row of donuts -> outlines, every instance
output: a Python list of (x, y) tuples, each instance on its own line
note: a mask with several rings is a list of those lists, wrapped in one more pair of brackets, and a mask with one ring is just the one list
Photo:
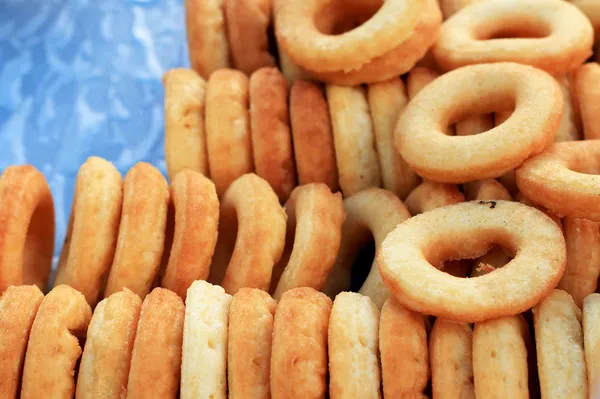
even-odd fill
[[(382, 186), (404, 199), (422, 180), (414, 171), (416, 157), (423, 159), (420, 140), (408, 138), (417, 144), (409, 166), (403, 157), (407, 150), (400, 154), (401, 136), (412, 134), (415, 128), (408, 126), (403, 133), (395, 123), (410, 101), (429, 83), (440, 77), (439, 72), (423, 67), (416, 67), (407, 76), (406, 83), (399, 78), (362, 88), (327, 85), (325, 94), (317, 83), (295, 80), (288, 93), (288, 84), (276, 69), (264, 68), (257, 71), (249, 79), (237, 71), (221, 70), (214, 73), (207, 83), (192, 70), (180, 69), (170, 70), (165, 76), (165, 157), (170, 178), (186, 167), (198, 171), (214, 180), (220, 197), (235, 179), (246, 173), (255, 172), (271, 184), (281, 201), (285, 201), (295, 186), (314, 182), (325, 183), (335, 192), (339, 186), (346, 197), (366, 188)], [(598, 100), (600, 67), (597, 63), (588, 63), (581, 66), (571, 74), (557, 78), (560, 94), (555, 91), (549, 79), (543, 79), (553, 101), (545, 111), (550, 120), (534, 138), (537, 143), (543, 133), (545, 146), (551, 134), (558, 141), (600, 138), (600, 131), (595, 123), (595, 105)], [(504, 111), (465, 116), (445, 129), (452, 135), (473, 135), (503, 124), (512, 114), (511, 104), (503, 104)], [(443, 81), (466, 86), (461, 91), (468, 91), (474, 84), (465, 82), (478, 67), (494, 82), (502, 75), (508, 81), (511, 75), (529, 75), (533, 69), (499, 64), (469, 67), (442, 76)], [(475, 175), (461, 176), (457, 180), (438, 174), (425, 176), (431, 180), (454, 183), (495, 176), (483, 176), (480, 168)], [(423, 105), (447, 86), (440, 81), (427, 97), (417, 103)], [(510, 173), (501, 180), (515, 193), (514, 174)], [(563, 104), (561, 121), (556, 126), (556, 114), (562, 92)], [(407, 123), (414, 124), (423, 115), (411, 113)], [(513, 165), (518, 166), (530, 152), (526, 152)], [(476, 92), (471, 96), (477, 101), (478, 95), (493, 96)], [(499, 133), (505, 133), (509, 126), (504, 126)]]
[[(392, 2), (384, 7), (380, 1), (364, 1), (351, 7), (339, 1), (318, 1), (308, 4), (301, 1), (249, 0), (227, 0), (220, 2), (205, 0), (187, 0), (185, 21), (191, 66), (206, 80), (217, 69), (233, 67), (248, 75), (263, 67), (279, 67), (288, 80), (313, 78), (328, 83), (351, 85), (380, 82), (405, 73), (417, 63), (425, 64), (438, 63), (447, 71), (468, 64), (499, 61), (516, 61), (551, 70), (556, 74), (565, 73), (590, 55), (595, 32), (600, 29), (600, 8), (594, 0), (552, 1), (522, 0), (440, 0)], [(553, 36), (544, 43), (522, 41), (509, 49), (504, 43), (493, 43), (494, 38), (546, 37)], [(517, 19), (523, 24), (510, 24)]]
[(432, 323), (429, 318), (405, 308), (392, 298), (386, 301), (380, 311), (368, 297), (352, 292), (339, 293), (334, 300), (311, 288), (297, 288), (287, 291), (277, 302), (262, 290), (244, 288), (232, 296), (219, 287), (199, 279), (189, 287), (185, 301), (168, 289), (156, 288), (142, 300), (127, 289), (115, 293), (100, 302), (93, 312), (82, 293), (62, 284), (44, 296), (36, 286), (9, 287), (0, 299), (0, 392), (3, 398), (99, 398), (270, 398), (379, 398), (383, 398), (424, 397), (427, 392), (434, 398), (517, 398), (558, 397), (567, 392), (569, 398), (585, 398), (597, 391), (600, 367), (600, 294), (593, 294), (584, 299), (583, 313), (565, 291), (555, 290), (533, 309), (533, 335), (526, 320), (531, 314), (508, 316), (469, 325), (438, 319)]

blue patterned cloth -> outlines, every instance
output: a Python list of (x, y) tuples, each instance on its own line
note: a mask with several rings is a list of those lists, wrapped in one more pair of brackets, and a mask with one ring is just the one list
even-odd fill
[(74, 184), (79, 166), (91, 155), (98, 155), (113, 162), (123, 175), (136, 161), (148, 161), (165, 173), (163, 146), (163, 102), (162, 75), (169, 68), (188, 65), (185, 32), (183, 0), (0, 0), (0, 171), (12, 164), (32, 164), (45, 174), (53, 193), (57, 218), (56, 252), (60, 250), (72, 201)]

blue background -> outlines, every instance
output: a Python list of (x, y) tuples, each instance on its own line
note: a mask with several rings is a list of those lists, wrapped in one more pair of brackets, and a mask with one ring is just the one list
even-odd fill
[(12, 164), (32, 164), (45, 174), (53, 193), (56, 211), (56, 253), (60, 250), (72, 201), (74, 183), (79, 166), (91, 155), (98, 155), (113, 162), (123, 175), (137, 161), (148, 161), (165, 173), (163, 146), (163, 99), (162, 76), (169, 68), (189, 65), (185, 37), (183, 0), (110, 0), (106, 1), (66, 0), (0, 0), (0, 171)]

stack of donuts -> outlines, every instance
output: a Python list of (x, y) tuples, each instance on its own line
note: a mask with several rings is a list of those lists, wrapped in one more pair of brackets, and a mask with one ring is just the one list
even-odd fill
[[(0, 180), (0, 397), (15, 398), (282, 398), (584, 398), (600, 396), (600, 152), (600, 65), (591, 61), (598, 11), (590, 1), (534, 0), (396, 0), (347, 4), (341, 1), (188, 0), (186, 18), (193, 69), (174, 69), (165, 74), (165, 156), (170, 182), (153, 166), (140, 161), (123, 177), (109, 161), (91, 156), (79, 169), (69, 224), (54, 279), (49, 282), (54, 239), (54, 202), (44, 176), (32, 166), (10, 166)], [(268, 25), (274, 25), (282, 73), (269, 52)]]

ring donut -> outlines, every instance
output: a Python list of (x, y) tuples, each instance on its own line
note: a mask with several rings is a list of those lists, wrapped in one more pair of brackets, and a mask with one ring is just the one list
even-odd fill
[(227, 39), (226, 23), (223, 7), (223, 0), (185, 0), (185, 15), (186, 31), (190, 60), (193, 69), (197, 71), (199, 75), (206, 79), (216, 70), (229, 67), (229, 47)]
[(4, 170), (0, 178), (0, 294), (11, 285), (36, 284), (42, 291), (46, 288), (51, 267), (54, 245), (55, 224), (53, 199), (48, 185), (43, 175), (31, 165), (23, 166), (10, 166)]
[(143, 299), (150, 291), (161, 262), (164, 246), (168, 206), (170, 197), (168, 184), (158, 169), (147, 163), (141, 162), (131, 168), (124, 179), (123, 201), (119, 231), (113, 263), (109, 275), (104, 295), (106, 297), (127, 288)]
[(93, 397), (103, 397), (124, 398), (128, 394), (126, 390), (133, 346), (142, 302), (139, 296), (127, 289), (122, 290), (99, 302), (94, 311), (88, 329), (84, 348), (78, 373), (76, 389), (76, 397), (80, 398)]
[(595, 395), (600, 394), (599, 386), (600, 382), (600, 294), (594, 293), (585, 298), (583, 304), (583, 315), (582, 322), (583, 326), (584, 347), (587, 370), (589, 389), (590, 395)]
[(282, 202), (286, 201), (296, 184), (296, 174), (290, 129), (288, 102), (288, 83), (278, 69), (273, 67), (266, 67), (258, 70), (250, 77), (249, 89), (252, 148), (256, 173), (269, 183)]
[[(372, 17), (356, 28), (339, 35), (327, 33), (335, 31), (336, 25), (348, 15), (352, 18), (354, 10), (342, 1), (338, 0), (315, 1), (293, 0), (276, 0), (274, 7), (276, 33), (279, 43), (296, 63), (309, 70), (318, 72), (349, 71), (360, 67), (375, 58), (395, 48), (410, 36), (418, 22), (419, 16), (425, 9), (421, 0), (393, 0), (384, 2)], [(360, 3), (355, 6), (360, 8), (368, 5)]]
[(277, 303), (264, 291), (251, 288), (242, 288), (233, 297), (230, 307), (228, 334), (227, 374), (228, 378), (228, 393), (230, 398), (257, 399), (270, 398), (270, 366), (274, 316)]
[[(374, 58), (359, 68), (351, 71), (317, 72), (313, 71), (311, 75), (320, 80), (332, 84), (348, 86), (380, 82), (399, 76), (411, 70), (433, 44), (438, 36), (442, 19), (442, 15), (436, 0), (424, 0), (424, 9), (418, 19), (418, 23), (410, 36), (396, 47), (384, 54)], [(346, 3), (343, 8), (347, 8)]]
[(163, 78), (163, 82), (165, 94), (164, 105), (165, 132), (164, 141), (165, 160), (169, 179), (173, 180), (177, 173), (186, 168), (196, 170), (203, 174), (208, 176), (208, 159), (205, 129), (205, 102), (206, 82), (195, 71), (190, 69), (179, 68), (167, 71)]
[(136, 398), (177, 398), (180, 387), (183, 333), (183, 326), (185, 314), (185, 307), (180, 297), (167, 289), (157, 288), (148, 294), (142, 303), (134, 341), (127, 385), (127, 397)]
[(586, 140), (582, 141), (563, 142), (554, 144), (541, 154), (526, 161), (516, 172), (516, 181), (521, 193), (558, 216), (572, 216), (596, 221), (600, 221), (600, 187), (597, 174), (600, 170), (600, 165), (598, 161), (600, 154), (600, 140)]
[(331, 299), (322, 293), (307, 287), (293, 289), (284, 293), (278, 303), (275, 311), (272, 340), (272, 344), (270, 385), (272, 398), (300, 398), (315, 399), (324, 398), (327, 392), (328, 356), (327, 352), (328, 336), (328, 328), (332, 305)]
[(420, 178), (406, 163), (394, 147), (394, 128), (398, 118), (408, 102), (404, 84), (399, 77), (388, 81), (369, 85), (367, 95), (372, 120), (381, 172), (383, 187), (397, 195), (401, 199), (405, 199), (408, 194), (419, 184)]
[(246, 173), (250, 173), (254, 170), (250, 127), (249, 104), (249, 80), (242, 72), (229, 69), (222, 69), (213, 73), (208, 81), (206, 91), (206, 107), (205, 125), (207, 140), (208, 158), (210, 175), (216, 187), (217, 193), (220, 197), (234, 180)]
[(439, 37), (432, 50), (439, 65), (446, 70), (454, 69), (467, 65), (498, 62), (516, 62), (533, 66), (556, 75), (566, 73), (581, 64), (591, 55), (594, 35), (592, 25), (582, 12), (566, 1), (554, 0), (490, 0), (472, 2), (443, 24)]
[(332, 306), (328, 332), (329, 376), (330, 376), (329, 395), (331, 399), (352, 398), (371, 398), (376, 399), (381, 397), (380, 390), (381, 384), (379, 346), (379, 326), (380, 312), (373, 302), (367, 297), (357, 293), (349, 292), (344, 292), (337, 295)]
[(509, 192), (501, 183), (494, 179), (486, 179), (473, 182), (466, 183), (463, 185), (466, 199), (469, 201), (474, 200), (481, 200), (485, 201), (496, 200), (502, 200), (511, 201), (512, 198)]
[[(529, 157), (543, 151), (553, 140), (559, 125), (563, 107), (563, 100), (557, 82), (545, 72), (528, 66), (511, 63), (499, 63), (467, 66), (443, 75), (426, 86), (408, 105), (398, 121), (395, 132), (395, 146), (406, 161), (420, 176), (434, 181), (446, 183), (458, 183), (497, 177), (518, 166)], [(504, 108), (511, 100), (517, 103), (515, 111), (507, 121), (491, 130), (472, 136), (449, 136), (444, 133), (445, 128), (453, 121), (470, 114), (485, 113)], [(450, 97), (446, 93), (456, 93)]]
[[(344, 207), (346, 218), (342, 227), (342, 234), (340, 248), (334, 265), (331, 270), (326, 284), (323, 290), (329, 297), (334, 297), (339, 293), (350, 289), (352, 266), (358, 255), (359, 250), (373, 237), (376, 251), (387, 235), (391, 231), (399, 224), (411, 216), (401, 201), (390, 192), (379, 188), (371, 188), (358, 193), (344, 200)], [(369, 275), (359, 291), (363, 295), (370, 297), (379, 310), (390, 295), (381, 278), (377, 265), (373, 262)]]
[(0, 297), (0, 398), (18, 398), (24, 359), (32, 325), (44, 296), (38, 287), (34, 285), (9, 286)]
[(336, 158), (339, 175), (339, 184), (344, 195), (348, 196), (367, 188), (380, 186), (381, 181), (378, 157), (376, 149), (372, 123), (365, 91), (359, 86), (353, 87), (326, 85), (327, 96), (333, 129)]
[(271, 281), (271, 290), (274, 291), (273, 297), (278, 300), (284, 292), (297, 287), (310, 287), (319, 290), (323, 287), (333, 266), (340, 247), (342, 231), (342, 225), (345, 218), (345, 214), (342, 197), (339, 193), (333, 194), (326, 185), (319, 183), (313, 183), (295, 188), (285, 206), (287, 217), (287, 234), (284, 255), (274, 269)]
[(230, 50), (235, 68), (250, 76), (258, 68), (275, 66), (275, 60), (269, 51), (268, 29), (272, 19), (272, 0), (224, 0), (224, 6)]
[[(564, 103), (563, 117), (562, 117), (560, 125), (555, 137), (555, 142), (570, 141), (580, 140), (581, 137), (582, 125), (579, 108), (575, 104), (575, 93), (573, 93), (575, 84), (573, 76), (575, 75), (577, 70), (576, 70), (570, 74), (571, 78), (566, 76), (558, 77), (556, 79), (563, 95)], [(592, 86), (596, 86), (596, 84), (592, 82)], [(597, 135), (600, 136), (600, 131)]]
[(429, 343), (429, 350), (432, 386), (432, 397), (439, 398), (476, 398), (474, 389), (474, 375), (472, 355), (472, 328), (467, 324), (454, 322), (438, 318), (435, 322), (431, 331)]
[(101, 293), (103, 282), (109, 270), (113, 260), (117, 241), (122, 207), (123, 185), (121, 175), (112, 163), (98, 157), (90, 157), (79, 169), (75, 185), (75, 192), (66, 236), (59, 260), (54, 286), (67, 285), (74, 288), (85, 296), (90, 306), (95, 306)]
[[(400, 304), (419, 312), (457, 321), (471, 322), (520, 313), (530, 308), (551, 291), (558, 283), (564, 272), (566, 260), (565, 242), (560, 228), (546, 215), (535, 209), (515, 202), (501, 201), (481, 201), (463, 203), (440, 208), (415, 216), (401, 224), (386, 237), (377, 255), (377, 261), (384, 281)], [(452, 276), (437, 269), (434, 265), (446, 259), (462, 259), (478, 257), (487, 252), (493, 244), (498, 244), (516, 252), (514, 259), (501, 269), (474, 279), (463, 279)], [(537, 273), (527, 272), (534, 267)]]
[(468, 5), (476, 1), (482, 1), (480, 0), (439, 0), (440, 7), (442, 11), (445, 20), (449, 19), (453, 15)]
[(600, 114), (600, 64), (593, 62), (580, 65), (572, 74), (572, 78), (576, 99), (581, 117), (583, 128), (583, 135), (585, 140), (596, 139), (600, 139), (600, 127), (598, 126), (597, 119)]
[(465, 196), (460, 191), (457, 185), (451, 184), (437, 183), (429, 181), (423, 181), (420, 185), (415, 188), (407, 197), (404, 203), (411, 215), (415, 215), (448, 205), (460, 203), (465, 201)]
[(211, 260), (215, 249), (218, 234), (217, 230), (219, 218), (219, 203), (216, 193), (214, 184), (200, 173), (187, 169), (177, 175), (171, 185), (171, 197), (175, 212), (175, 226), (172, 244), (164, 276), (162, 278), (161, 286), (176, 293), (185, 300), (187, 290), (196, 279), (204, 280), (209, 276)]
[(320, 183), (327, 184), (332, 191), (338, 191), (339, 187), (333, 135), (328, 106), (323, 90), (316, 83), (300, 80), (295, 80), (290, 91), (290, 118), (295, 158), (299, 184)]
[(181, 366), (181, 399), (205, 398), (220, 399), (227, 399), (227, 378), (226, 374), (229, 310), (232, 299), (220, 286), (215, 286), (205, 281), (199, 280), (194, 282), (188, 290), (186, 299)]
[(212, 262), (209, 282), (222, 285), (227, 293), (233, 295), (241, 288), (248, 287), (269, 290), (274, 266), (280, 259), (285, 245), (286, 223), (286, 215), (275, 193), (266, 181), (254, 174), (247, 174), (234, 181), (221, 200), (220, 208), (219, 235)]
[(409, 73), (407, 77), (407, 84), (406, 82), (408, 97), (410, 101), (424, 88), (430, 83), (439, 77), (441, 74), (435, 70), (425, 67), (414, 67)]
[(76, 365), (82, 353), (79, 340), (85, 337), (92, 314), (90, 306), (83, 295), (76, 290), (66, 285), (60, 285), (53, 288), (46, 296), (40, 305), (32, 325), (26, 352), (22, 379), (21, 398), (26, 399), (49, 398), (72, 398), (75, 393), (75, 385), (74, 374)]

